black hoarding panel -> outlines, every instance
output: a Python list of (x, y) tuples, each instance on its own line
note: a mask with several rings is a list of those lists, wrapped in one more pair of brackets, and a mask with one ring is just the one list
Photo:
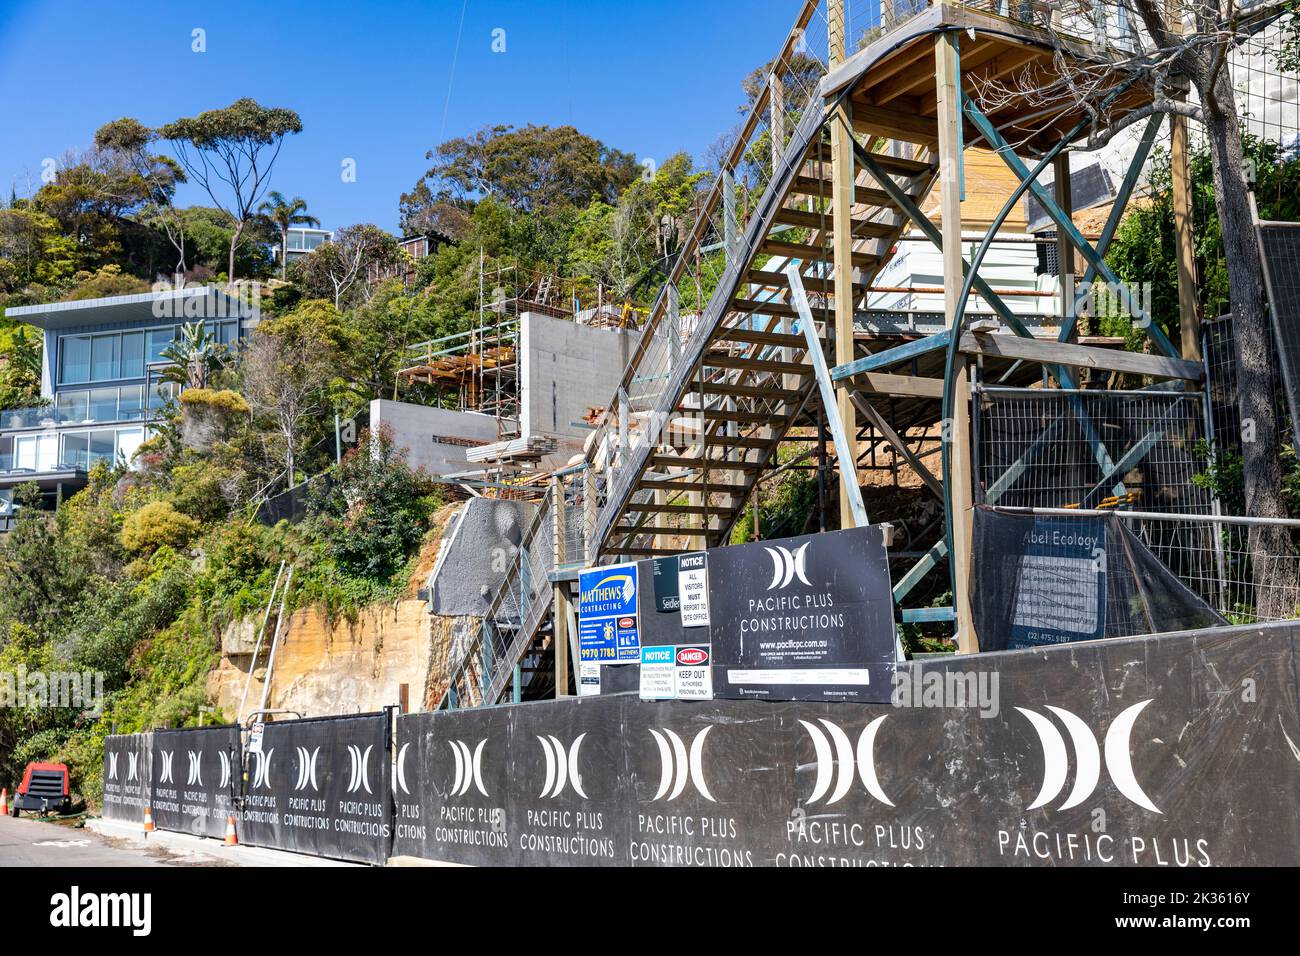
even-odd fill
[(427, 713), (400, 717), (397, 734), (395, 855), (412, 855), (479, 865), (589, 865), (617, 863), (626, 823), (620, 723), (627, 697), (574, 699), (561, 705), (537, 704), (483, 710)]
[(152, 795), (152, 775), (151, 771), (152, 733), (127, 735), (112, 735), (105, 738), (103, 814), (105, 819), (144, 823), (144, 807), (151, 802)]
[(152, 748), (153, 792), (152, 815), (158, 828), (217, 838), (223, 838), (228, 815), (233, 812), (232, 801), (238, 791), (240, 771), (240, 730), (233, 726), (154, 731)]
[(248, 753), (247, 788), (239, 825), (240, 842), (344, 860), (381, 864), (387, 859), (391, 839), (392, 815), (387, 713), (358, 716), (274, 722), (266, 723), (260, 753)]
[(712, 643), (714, 696), (722, 698), (782, 700), (888, 702), (896, 650), (892, 594), (882, 528), (874, 526), (722, 548), (708, 552), (710, 631)]
[(1300, 851), (1300, 829), (1291, 741), (1300, 739), (1294, 654), (1298, 625), (1227, 629), (1008, 652), (899, 666), (897, 706), (753, 701), (645, 703), (628, 696), (401, 717), (398, 728), (398, 824), (393, 852), (473, 864), (880, 866), (885, 865), (1293, 865)]

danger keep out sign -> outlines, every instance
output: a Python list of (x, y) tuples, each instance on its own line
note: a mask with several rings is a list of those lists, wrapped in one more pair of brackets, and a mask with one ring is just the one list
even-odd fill
[(709, 700), (713, 698), (711, 652), (709, 645), (661, 645), (641, 648), (640, 697), (646, 700)]

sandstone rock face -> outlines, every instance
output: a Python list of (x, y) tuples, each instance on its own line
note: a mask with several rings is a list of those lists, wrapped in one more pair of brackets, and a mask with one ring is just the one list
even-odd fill
[[(371, 712), (400, 702), (400, 685), (407, 684), (411, 710), (418, 710), (436, 703), (446, 685), (446, 668), (452, 633), (460, 628), (453, 619), (430, 616), (423, 600), (407, 599), (364, 609), (355, 622), (342, 619), (331, 622), (318, 608), (301, 608), (290, 617), (275, 658), (267, 707), (292, 710), (310, 716)], [(255, 661), (252, 652), (260, 618), (233, 623), (222, 639), (223, 660), (210, 679), (209, 694), (228, 718), (235, 719), (251, 668), (245, 716), (259, 705), (270, 651), (269, 634)]]

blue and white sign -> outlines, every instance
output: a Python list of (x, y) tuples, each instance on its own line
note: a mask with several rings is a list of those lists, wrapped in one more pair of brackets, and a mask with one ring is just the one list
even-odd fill
[(601, 664), (636, 662), (640, 661), (640, 642), (637, 610), (639, 582), (636, 563), (602, 567), (581, 572), (579, 579), (579, 661)]

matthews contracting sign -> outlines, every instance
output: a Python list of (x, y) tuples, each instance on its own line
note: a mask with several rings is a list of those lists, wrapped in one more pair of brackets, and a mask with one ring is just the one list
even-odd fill
[(715, 696), (742, 699), (885, 702), (890, 699), (896, 650), (891, 588), (882, 528), (874, 526), (716, 549), (708, 553), (708, 604), (713, 657)]
[[(897, 668), (911, 689), (904, 706), (746, 701), (646, 703), (628, 695), (404, 716), (397, 722), (393, 853), (471, 864), (880, 866), (933, 865), (1147, 866), (1294, 865), (1300, 841), (1293, 748), (1300, 737), (1294, 669), (1296, 625), (1227, 629), (1000, 653)], [(983, 700), (978, 687), (996, 687), (997, 701)]]

